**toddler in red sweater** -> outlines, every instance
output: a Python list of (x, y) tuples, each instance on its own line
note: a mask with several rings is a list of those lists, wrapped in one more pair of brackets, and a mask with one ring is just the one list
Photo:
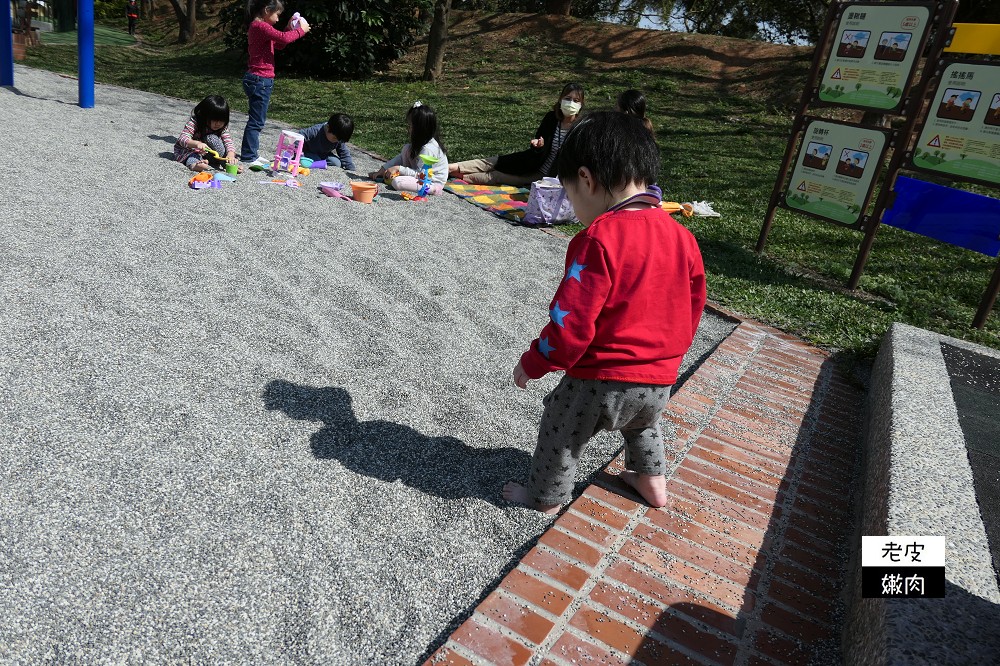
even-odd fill
[(566, 373), (555, 389), (543, 400), (544, 409), (528, 484), (506, 483), (503, 498), (552, 514), (571, 498), (578, 458), (589, 439), (601, 430), (622, 431), (626, 445), (626, 471), (620, 477), (656, 508), (666, 503), (665, 458), (660, 422), (683, 356), (691, 345), (707, 297), (702, 257), (693, 235), (660, 208), (661, 193), (654, 184), (661, 164), (655, 140), (639, 119), (622, 113), (604, 112), (588, 115), (570, 132), (559, 153), (558, 174), (584, 228), (568, 245), (565, 273), (550, 305), (550, 320), (514, 368), (513, 378), (518, 388), (555, 370)]

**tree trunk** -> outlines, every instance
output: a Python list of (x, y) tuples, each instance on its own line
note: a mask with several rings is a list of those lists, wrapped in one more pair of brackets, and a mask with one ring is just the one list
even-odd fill
[(186, 0), (186, 7), (182, 7), (181, 0), (170, 0), (175, 12), (179, 26), (178, 43), (188, 43), (194, 35), (196, 30), (196, 4), (197, 0)]
[(189, 41), (195, 35), (197, 22), (197, 15), (196, 10), (197, 0), (187, 0), (187, 37)]
[(572, 0), (546, 0), (546, 14), (563, 15), (570, 15)]
[(141, 0), (140, 5), (140, 17), (145, 20), (152, 19), (154, 15), (155, 6), (154, 4), (154, 0)]
[(448, 27), (448, 17), (451, 6), (451, 0), (435, 0), (434, 14), (428, 44), (428, 51), (423, 79), (427, 81), (435, 82), (442, 76), (443, 63)]

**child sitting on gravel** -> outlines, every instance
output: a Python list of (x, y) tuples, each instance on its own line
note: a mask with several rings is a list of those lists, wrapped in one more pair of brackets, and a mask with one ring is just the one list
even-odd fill
[(346, 170), (354, 170), (355, 166), (347, 143), (352, 137), (354, 130), (354, 123), (350, 116), (344, 113), (333, 113), (326, 123), (322, 123), (298, 130), (305, 138), (302, 155), (314, 161), (325, 160), (328, 166), (340, 167)]
[(386, 184), (396, 190), (415, 193), (420, 191), (423, 184), (420, 179), (423, 167), (422, 154), (438, 160), (430, 167), (433, 171), (428, 194), (441, 194), (448, 172), (448, 162), (443, 144), (438, 135), (438, 122), (434, 110), (429, 106), (416, 101), (406, 114), (409, 142), (403, 146), (401, 152), (382, 166), (378, 171), (370, 173), (369, 177), (373, 179), (383, 178)]
[(216, 166), (226, 163), (233, 164), (237, 162), (233, 143), (228, 131), (230, 112), (229, 105), (223, 97), (214, 94), (201, 101), (194, 109), (174, 146), (174, 159), (184, 164), (193, 171), (204, 171), (211, 168), (208, 149), (219, 155)]
[(520, 388), (552, 371), (565, 371), (562, 380), (546, 398), (528, 484), (506, 483), (503, 498), (553, 515), (571, 497), (578, 459), (590, 437), (602, 430), (621, 430), (626, 443), (625, 471), (620, 477), (654, 507), (666, 505), (665, 456), (660, 421), (682, 358), (692, 343), (706, 299), (706, 283), (701, 255), (695, 237), (660, 208), (661, 193), (654, 185), (660, 166), (659, 150), (652, 136), (638, 117), (605, 111), (585, 117), (568, 135), (558, 157), (558, 174), (584, 228), (570, 242), (565, 260), (566, 270), (550, 306), (550, 320), (513, 370), (514, 383)]

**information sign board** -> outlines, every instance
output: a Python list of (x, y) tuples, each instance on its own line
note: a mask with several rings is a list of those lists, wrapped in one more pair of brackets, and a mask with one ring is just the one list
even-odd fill
[(784, 202), (786, 206), (814, 216), (849, 225), (858, 223), (868, 202), (875, 178), (879, 173), (887, 145), (886, 133), (879, 129), (823, 120), (812, 120), (806, 125)]
[(943, 72), (929, 106), (910, 160), (911, 166), (916, 169), (942, 173), (958, 179), (1000, 186), (1000, 66), (981, 62), (951, 61), (944, 64)]
[(819, 99), (829, 104), (892, 112), (901, 108), (912, 79), (916, 63), (924, 44), (932, 14), (930, 5), (905, 5), (894, 3), (881, 5), (853, 4), (845, 6), (834, 36), (819, 87)]

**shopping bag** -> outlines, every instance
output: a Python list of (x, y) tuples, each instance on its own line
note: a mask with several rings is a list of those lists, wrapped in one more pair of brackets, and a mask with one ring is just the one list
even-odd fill
[(551, 225), (559, 223), (576, 221), (576, 217), (571, 203), (566, 195), (565, 189), (557, 178), (546, 177), (532, 183), (522, 224), (532, 226)]

